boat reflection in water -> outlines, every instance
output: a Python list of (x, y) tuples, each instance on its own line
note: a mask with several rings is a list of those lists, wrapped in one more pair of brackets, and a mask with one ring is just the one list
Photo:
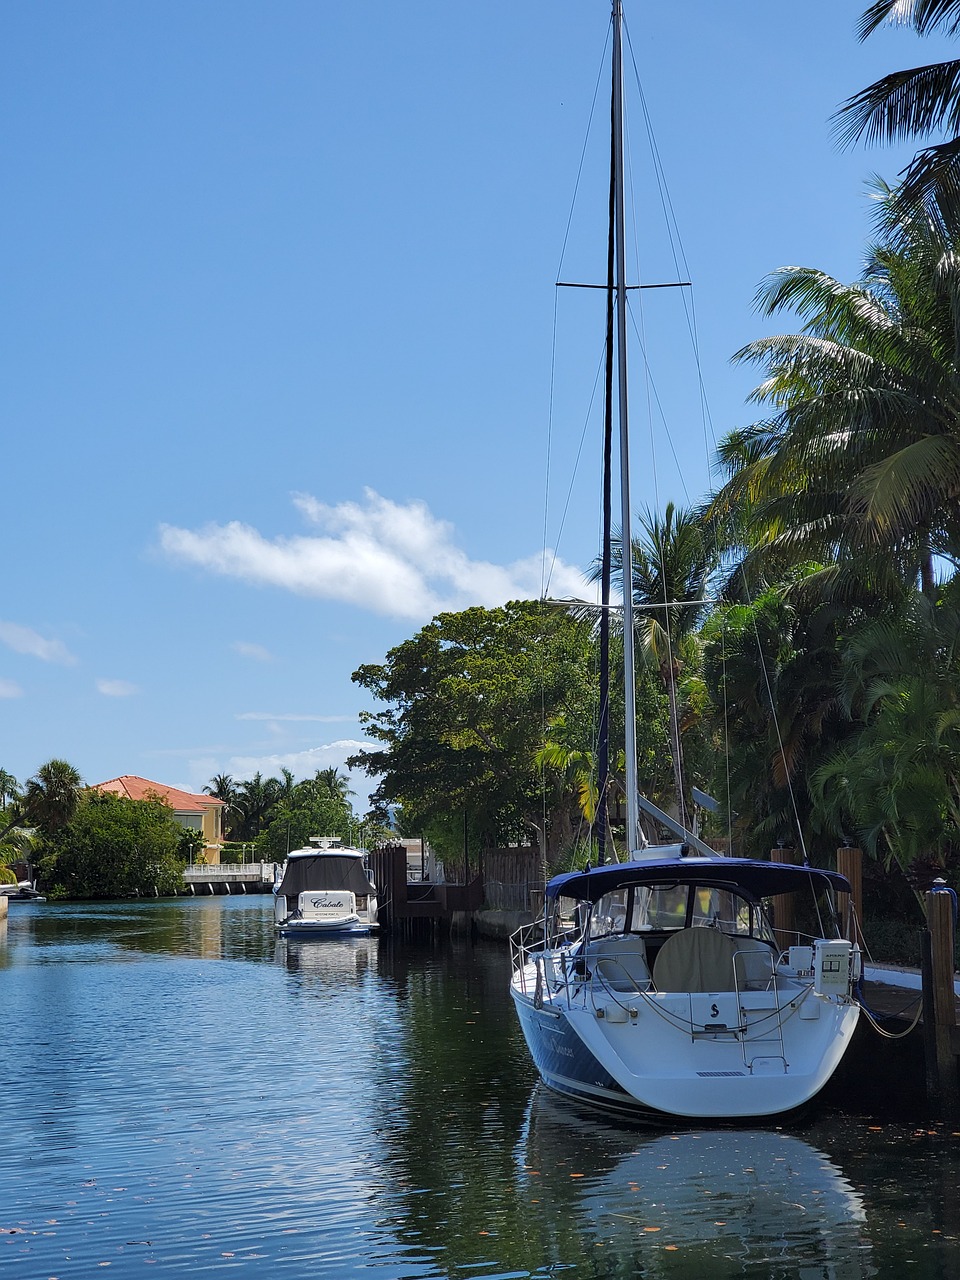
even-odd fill
[(327, 993), (338, 990), (355, 998), (355, 989), (350, 984), (364, 975), (376, 961), (377, 941), (373, 937), (358, 935), (344, 935), (336, 940), (281, 937), (277, 939), (274, 951), (274, 960), (290, 972), (302, 975), (304, 984), (325, 989)]
[(863, 1199), (841, 1171), (823, 1152), (799, 1137), (774, 1130), (684, 1130), (647, 1133), (603, 1123), (591, 1112), (587, 1123), (569, 1103), (556, 1102), (540, 1084), (532, 1096), (516, 1153), (519, 1181), (540, 1203), (542, 1221), (575, 1223), (585, 1244), (615, 1251), (621, 1261), (616, 1274), (672, 1277), (741, 1274), (826, 1279), (874, 1276)]

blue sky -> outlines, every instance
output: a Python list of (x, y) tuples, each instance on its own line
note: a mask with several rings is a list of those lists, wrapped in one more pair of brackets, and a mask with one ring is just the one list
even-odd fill
[[(363, 738), (357, 713), (369, 704), (349, 675), (413, 633), (437, 611), (539, 594), (546, 544), (553, 594), (575, 593), (597, 545), (597, 410), (589, 408), (602, 344), (600, 293), (555, 289), (555, 279), (601, 280), (605, 261), (606, 86), (587, 132), (607, 35), (608, 0), (309, 1), (39, 0), (0, 13), (0, 131), (4, 462), (0, 677), (0, 765), (22, 780), (53, 755), (69, 759), (90, 783), (128, 772), (197, 791), (213, 775), (338, 767)], [(768, 271), (795, 262), (855, 279), (868, 235), (867, 178), (876, 171), (892, 181), (907, 152), (836, 149), (828, 120), (840, 101), (888, 70), (950, 56), (955, 48), (896, 29), (856, 42), (861, 1), (625, 3), (629, 35), (693, 286), (705, 418), (679, 292), (646, 294), (632, 324), (648, 355), (633, 354), (634, 507), (696, 501), (711, 484), (711, 439), (750, 419), (751, 370), (728, 363), (737, 347), (780, 326), (754, 314), (753, 293)], [(630, 112), (630, 165), (639, 225), (631, 270), (649, 281), (674, 278), (639, 109)]]

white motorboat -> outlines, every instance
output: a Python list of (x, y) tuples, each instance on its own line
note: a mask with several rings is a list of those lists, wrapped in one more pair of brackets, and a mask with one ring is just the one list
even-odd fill
[(309, 845), (289, 853), (274, 883), (274, 902), (275, 927), (282, 936), (310, 938), (366, 934), (377, 928), (377, 906), (376, 887), (370, 877), (365, 850), (344, 846), (338, 837), (312, 837)]
[[(853, 992), (859, 977), (859, 951), (838, 934), (832, 900), (835, 892), (851, 892), (845, 877), (819, 869), (719, 856), (686, 827), (640, 795), (637, 776), (636, 705), (633, 643), (623, 644), (625, 843), (627, 861), (555, 877), (546, 885), (544, 918), (514, 936), (511, 991), (529, 1050), (544, 1082), (555, 1091), (619, 1113), (656, 1112), (688, 1117), (761, 1117), (793, 1110), (814, 1097), (832, 1075), (852, 1037), (860, 1011)], [(620, 450), (621, 546), (632, 547), (627, 399), (623, 149), (622, 0), (613, 0), (612, 166), (608, 260), (608, 350), (616, 352)], [(773, 934), (765, 908), (769, 898), (801, 891), (809, 895), (808, 932), (788, 947)], [(623, 557), (623, 636), (635, 636), (632, 556)], [(651, 846), (640, 832), (639, 809), (679, 839), (677, 844)], [(599, 738), (600, 795), (606, 794), (605, 743)], [(609, 566), (611, 530), (605, 503), (604, 559)], [(606, 567), (601, 619), (609, 618), (609, 571)], [(607, 405), (613, 398), (612, 357), (608, 362)]]

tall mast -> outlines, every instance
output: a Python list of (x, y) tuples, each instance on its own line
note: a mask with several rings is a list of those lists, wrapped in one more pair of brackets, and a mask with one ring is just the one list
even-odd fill
[(617, 319), (617, 345), (622, 551), (624, 670), (626, 830), (626, 853), (629, 858), (640, 845), (639, 826), (636, 732), (636, 709), (633, 602), (633, 582), (628, 421), (627, 352), (624, 209), (622, 0), (613, 0), (613, 128), (614, 212)]
[(615, 241), (614, 228), (615, 193), (615, 166), (613, 150), (613, 97), (611, 91), (611, 138), (606, 292), (606, 316), (602, 492), (601, 587), (601, 608), (599, 628), (599, 684), (600, 712), (598, 728), (598, 803), (596, 822), (599, 866), (605, 863), (608, 833), (609, 751), (609, 660), (612, 520), (612, 466), (614, 339), (615, 307), (614, 282)]

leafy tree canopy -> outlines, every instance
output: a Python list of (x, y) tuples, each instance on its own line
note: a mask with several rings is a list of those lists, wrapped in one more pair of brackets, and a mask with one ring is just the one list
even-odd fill
[(380, 778), (373, 804), (401, 803), (405, 830), (425, 833), (448, 859), (462, 851), (464, 829), (469, 840), (495, 844), (526, 841), (539, 832), (548, 857), (554, 858), (579, 814), (577, 782), (545, 789), (535, 758), (549, 736), (549, 726), (562, 720), (568, 745), (592, 750), (595, 709), (594, 643), (589, 624), (534, 602), (514, 602), (497, 609), (476, 608), (439, 615), (413, 637), (391, 650), (382, 664), (363, 665), (351, 677), (386, 707), (362, 715), (367, 733), (383, 747), (349, 759), (348, 764)]
[(109, 898), (140, 894), (173, 894), (181, 887), (184, 862), (184, 833), (169, 807), (158, 799), (135, 800), (109, 793), (86, 792), (80, 799), (71, 821), (44, 840), (39, 865), (48, 894), (81, 898)]
[(311, 836), (339, 836), (347, 842), (353, 822), (350, 807), (342, 800), (320, 793), (308, 782), (297, 785), (289, 800), (281, 803), (274, 809), (270, 825), (256, 840), (256, 856), (263, 861), (282, 861), (288, 851), (305, 846)]

